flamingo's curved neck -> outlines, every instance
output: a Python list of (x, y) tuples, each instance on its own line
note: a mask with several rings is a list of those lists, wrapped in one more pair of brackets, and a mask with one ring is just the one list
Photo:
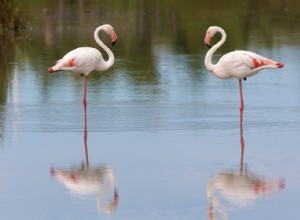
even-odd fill
[(99, 64), (99, 68), (98, 66), (97, 70), (105, 70), (109, 68), (113, 65), (114, 61), (115, 60), (114, 55), (110, 49), (99, 39), (99, 31), (103, 30), (104, 26), (102, 25), (97, 28), (94, 33), (94, 38), (95, 40), (98, 44), (108, 55), (108, 60), (103, 63)]
[(212, 57), (214, 53), (226, 40), (226, 36), (227, 36), (225, 32), (222, 28), (216, 27), (217, 28), (217, 32), (220, 32), (222, 36), (221, 40), (210, 49), (207, 53), (205, 57), (205, 64), (206, 68), (210, 71), (214, 71), (213, 70), (215, 66), (212, 62)]
[(115, 185), (115, 176), (114, 172), (111, 168), (107, 168), (105, 174), (107, 177), (107, 182), (103, 184), (99, 190), (99, 193), (97, 199), (97, 208), (107, 213), (112, 213), (116, 207), (114, 206), (117, 205), (118, 196), (116, 190), (114, 193), (114, 197), (112, 201), (108, 203), (109, 202), (105, 202), (105, 198), (106, 196), (111, 190)]

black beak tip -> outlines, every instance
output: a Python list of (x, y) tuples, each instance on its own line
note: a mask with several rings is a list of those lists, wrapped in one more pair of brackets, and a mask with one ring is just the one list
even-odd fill
[(116, 42), (117, 41), (113, 41), (112, 44), (112, 46), (114, 46)]
[(210, 49), (212, 47), (208, 44), (205, 45)]

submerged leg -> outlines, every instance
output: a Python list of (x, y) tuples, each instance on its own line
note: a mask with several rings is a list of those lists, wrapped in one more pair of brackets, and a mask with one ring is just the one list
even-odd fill
[(89, 164), (88, 154), (87, 137), (87, 108), (86, 110), (87, 104), (86, 98), (87, 88), (88, 80), (88, 76), (84, 75), (85, 79), (84, 88), (84, 96), (83, 100), (84, 110), (84, 142), (85, 148), (86, 162), (87, 168)]
[(243, 130), (242, 119), (243, 115), (241, 114), (243, 114), (241, 110), (240, 119), (240, 141), (241, 149), (240, 164), (240, 174), (243, 174), (243, 168), (244, 154), (245, 144), (243, 134)]
[(86, 105), (84, 105), (84, 143), (85, 149), (86, 163), (87, 167), (86, 165), (87, 168), (89, 164), (88, 153), (87, 138), (87, 118)]

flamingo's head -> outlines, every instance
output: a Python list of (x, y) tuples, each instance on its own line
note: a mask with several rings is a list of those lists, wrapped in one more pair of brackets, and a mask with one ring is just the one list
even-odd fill
[(207, 30), (206, 35), (204, 41), (204, 42), (207, 46), (207, 47), (211, 48), (210, 44), (210, 40), (218, 31), (219, 33), (219, 27), (215, 26), (210, 26)]
[(113, 27), (111, 25), (107, 24), (106, 25), (102, 25), (104, 26), (103, 29), (106, 33), (107, 34), (110, 36), (111, 36), (112, 43), (112, 47), (116, 42), (117, 40), (117, 36), (115, 32)]

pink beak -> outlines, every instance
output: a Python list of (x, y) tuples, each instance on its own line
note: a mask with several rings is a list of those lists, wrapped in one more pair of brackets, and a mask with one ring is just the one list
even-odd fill
[(205, 44), (210, 48), (211, 48), (210, 43), (210, 35), (208, 34), (206, 34), (204, 41)]
[(117, 36), (115, 32), (113, 32), (111, 36), (112, 43), (112, 47), (116, 42), (117, 40)]

